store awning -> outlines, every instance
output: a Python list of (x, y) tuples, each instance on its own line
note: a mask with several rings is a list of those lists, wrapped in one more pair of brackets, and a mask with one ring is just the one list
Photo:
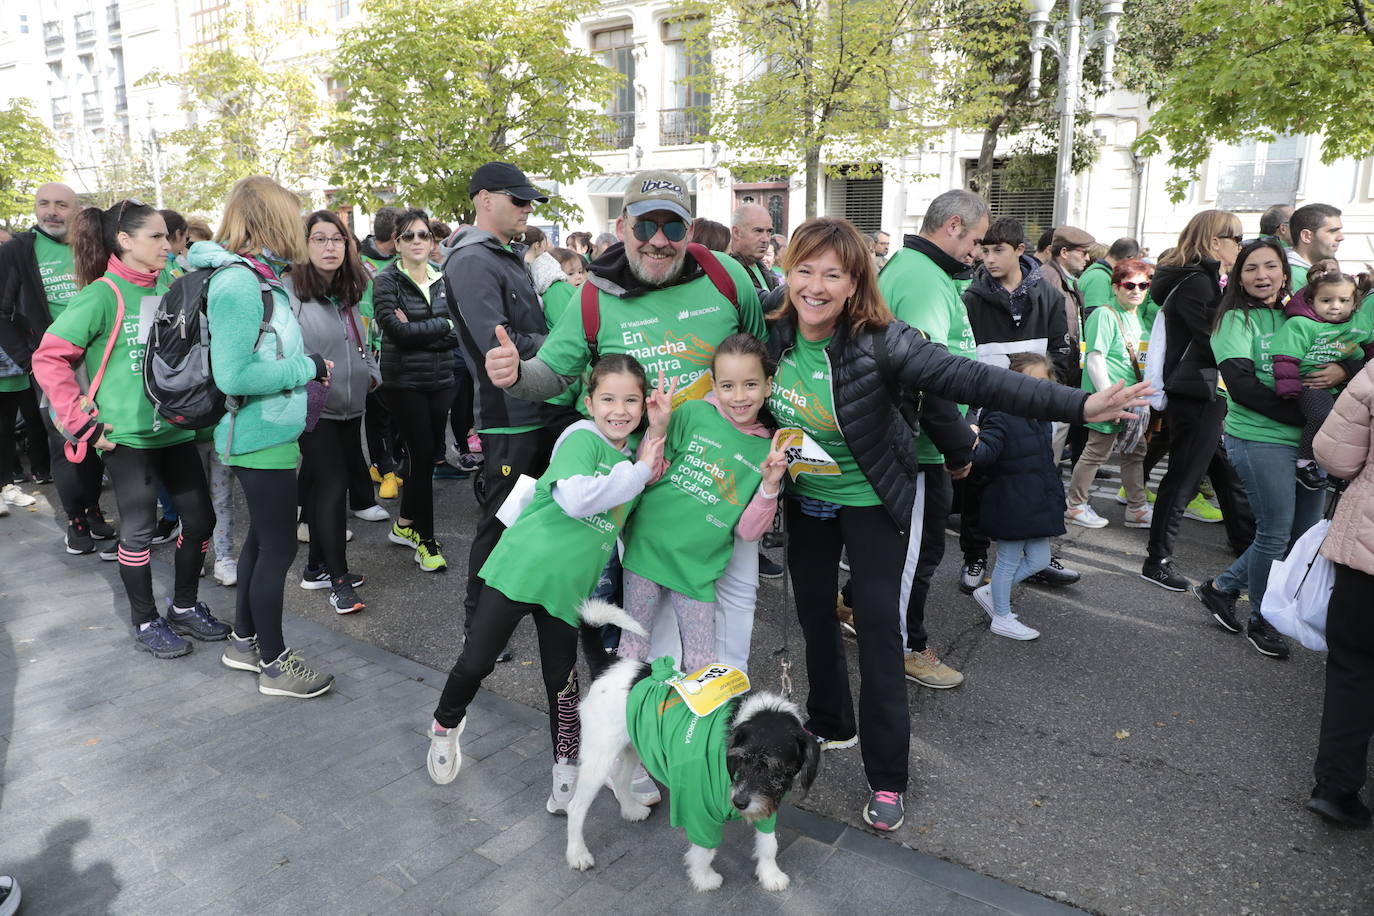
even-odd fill
[[(595, 176), (589, 180), (587, 186), (587, 193), (592, 196), (624, 196), (631, 174), (610, 174)], [(685, 176), (689, 192), (695, 192), (697, 188), (697, 177), (694, 173)]]

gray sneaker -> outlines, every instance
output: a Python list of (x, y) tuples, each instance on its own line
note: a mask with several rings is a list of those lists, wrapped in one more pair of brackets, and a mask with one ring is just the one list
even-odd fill
[(462, 759), (460, 739), (466, 725), (466, 715), (457, 726), (447, 729), (440, 727), (437, 721), (432, 721), (427, 731), (430, 739), (430, 745), (427, 755), (427, 768), (433, 782), (442, 785), (452, 782), (456, 777), (461, 767)]
[(228, 644), (221, 657), (221, 663), (230, 668), (258, 673), (262, 671), (262, 665), (256, 636), (243, 638), (231, 633), (228, 639)]
[(552, 767), (552, 783), (550, 796), (546, 803), (546, 810), (552, 814), (566, 814), (568, 805), (571, 800), (575, 790), (579, 769), (577, 764), (569, 762), (567, 758), (559, 758), (558, 762), (554, 763)]
[(273, 662), (263, 666), (259, 674), (259, 692), (265, 695), (301, 698), (312, 698), (327, 692), (333, 685), (335, 677), (315, 670), (306, 665), (300, 654), (288, 648)]

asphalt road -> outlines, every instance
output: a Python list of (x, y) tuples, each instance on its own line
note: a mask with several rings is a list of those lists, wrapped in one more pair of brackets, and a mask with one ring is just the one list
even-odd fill
[[(983, 611), (957, 589), (957, 542), (949, 535), (950, 554), (938, 571), (927, 612), (933, 648), (968, 677), (963, 686), (945, 692), (909, 685), (913, 740), (906, 824), (889, 839), (1101, 914), (1374, 913), (1374, 835), (1333, 830), (1300, 807), (1308, 794), (1320, 713), (1324, 658), (1297, 647), (1288, 662), (1263, 658), (1241, 637), (1220, 630), (1191, 596), (1163, 591), (1137, 577), (1147, 532), (1120, 527), (1121, 512), (1102, 486), (1093, 504), (1113, 525), (1095, 532), (1075, 527), (1061, 543), (1064, 562), (1084, 573), (1081, 583), (1066, 589), (1023, 588), (1014, 597), (1021, 617), (1044, 633), (1035, 643), (1016, 642), (991, 635)], [(360, 614), (340, 618), (327, 607), (326, 593), (288, 587), (288, 609), (440, 670), (450, 667), (460, 647), (466, 556), (475, 505), (469, 481), (438, 481), (436, 514), (449, 572), (421, 573), (405, 550), (385, 542), (386, 524), (351, 520), (350, 564), (370, 577), (361, 594), (370, 606)], [(789, 639), (797, 699), (804, 702), (806, 681), (799, 632), (786, 610), (780, 581), (762, 583), (750, 670), (756, 685), (779, 687), (778, 651)], [(860, 808), (868, 796), (857, 749), (826, 754), (821, 776), (803, 807), (861, 827)], [(485, 686), (501, 695), (537, 708), (544, 705), (532, 627), (523, 622), (513, 641), (515, 661), (499, 666)], [(1176, 559), (1195, 579), (1215, 574), (1228, 563), (1222, 528), (1185, 520)], [(204, 591), (212, 606), (228, 611), (232, 595), (211, 583)]]

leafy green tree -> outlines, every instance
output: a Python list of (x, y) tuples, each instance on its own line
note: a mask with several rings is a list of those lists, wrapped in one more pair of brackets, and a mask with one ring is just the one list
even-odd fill
[(690, 81), (711, 93), (709, 134), (735, 153), (735, 161), (726, 163), (737, 176), (749, 179), (788, 170), (779, 164), (802, 160), (805, 168), (806, 217), (815, 216), (821, 174), (860, 176), (873, 173), (878, 159), (902, 156), (923, 139), (940, 130), (955, 114), (938, 87), (944, 74), (929, 52), (940, 25), (926, 0), (684, 0), (674, 10), (683, 20), (686, 49), (699, 63)]
[(1364, 158), (1374, 146), (1374, 123), (1367, 116), (1374, 102), (1374, 11), (1366, 0), (1287, 0), (1283, 4), (1263, 3), (1238, 8), (1228, 0), (1197, 0), (1177, 22), (1183, 45), (1169, 80), (1163, 88), (1148, 132), (1138, 141), (1138, 151), (1151, 156), (1168, 147), (1170, 164), (1179, 171), (1168, 183), (1172, 198), (1180, 201), (1215, 146), (1253, 139), (1271, 139), (1280, 134), (1323, 134), (1321, 154), (1324, 163), (1345, 157)]
[(7, 108), (0, 109), (0, 224), (13, 225), (28, 218), (32, 214), (34, 193), (41, 184), (61, 179), (60, 161), (54, 147), (54, 138), (46, 126), (34, 115), (28, 99), (14, 99)]
[[(613, 73), (585, 52), (569, 45), (566, 26), (597, 6), (593, 0), (552, 0), (539, 4), (492, 4), (466, 0), (431, 0), (418, 21), (413, 0), (369, 0), (363, 22), (342, 35), (333, 62), (337, 78), (346, 83), (346, 93), (324, 136), (339, 152), (333, 178), (347, 199), (377, 204), (379, 192), (394, 192), (400, 199), (426, 204), (445, 218), (470, 219), (469, 177), (478, 166), (492, 160), (513, 161), (528, 174), (566, 183), (599, 170), (588, 152), (610, 123), (597, 109), (612, 90)], [(576, 207), (555, 197), (544, 211), (558, 218), (576, 217)]]
[(192, 123), (167, 135), (167, 140), (181, 155), (172, 155), (177, 167), (166, 170), (171, 188), (166, 195), (175, 205), (188, 209), (213, 209), (220, 205), (235, 182), (251, 174), (267, 174), (288, 187), (301, 188), (326, 170), (326, 152), (314, 141), (327, 113), (319, 79), (305, 64), (280, 62), (279, 49), (306, 29), (297, 22), (264, 15), (265, 3), (252, 3), (224, 18), (218, 37), (195, 49), (179, 72), (153, 71), (139, 83), (172, 84), (183, 90), (183, 107)]

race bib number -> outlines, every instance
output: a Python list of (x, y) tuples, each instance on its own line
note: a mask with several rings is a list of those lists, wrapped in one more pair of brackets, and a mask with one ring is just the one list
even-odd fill
[(695, 716), (700, 717), (710, 714), (731, 700), (748, 692), (751, 686), (748, 676), (741, 670), (722, 664), (711, 664), (690, 675), (679, 677), (668, 681)]
[(800, 428), (791, 427), (780, 429), (777, 435), (777, 447), (783, 451), (788, 463), (788, 473), (794, 481), (800, 474), (814, 474), (824, 476), (840, 475), (841, 471), (836, 461)]

